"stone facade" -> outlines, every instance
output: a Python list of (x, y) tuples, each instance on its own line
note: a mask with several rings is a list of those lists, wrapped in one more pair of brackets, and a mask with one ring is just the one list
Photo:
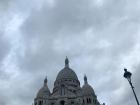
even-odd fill
[(101, 105), (98, 101), (94, 91), (92, 87), (88, 84), (87, 78), (88, 77), (84, 76), (84, 84), (81, 88), (80, 85), (80, 81), (79, 81), (77, 76), (75, 72), (69, 67), (69, 62), (68, 58), (66, 58), (65, 63), (65, 67), (61, 70), (57, 76), (57, 77), (54, 83), (54, 87), (52, 93), (50, 91), (47, 85), (47, 78), (45, 78), (43, 87), (41, 88), (37, 94), (36, 98), (34, 100), (34, 105)]

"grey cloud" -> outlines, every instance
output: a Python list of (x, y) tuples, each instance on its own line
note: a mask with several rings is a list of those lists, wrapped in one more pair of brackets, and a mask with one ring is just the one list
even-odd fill
[[(22, 35), (21, 42), (24, 46), (24, 51), (22, 56), (19, 52), (16, 53), (20, 54), (16, 56), (17, 60), (17, 65), (19, 68), (19, 76), (13, 79), (11, 84), (13, 92), (13, 98), (9, 102), (9, 104), (12, 103), (16, 105), (20, 103), (25, 104), (31, 104), (38, 90), (42, 86), (42, 82), (45, 76), (48, 75), (49, 87), (52, 88), (55, 79), (58, 72), (63, 68), (65, 56), (67, 55), (70, 60), (70, 67), (73, 68), (78, 75), (80, 81), (82, 82), (83, 78), (83, 74), (86, 73), (88, 77), (89, 82), (94, 88), (101, 102), (105, 101), (109, 105), (116, 105), (120, 104), (125, 105), (132, 105), (134, 102), (134, 100), (128, 101), (133, 95), (129, 92), (129, 88), (127, 84), (119, 83), (124, 80), (122, 78), (123, 72), (121, 72), (122, 68), (123, 59), (132, 52), (137, 43), (135, 38), (139, 36), (138, 34), (139, 30), (139, 8), (135, 5), (140, 3), (135, 0), (136, 2), (129, 1), (113, 0), (103, 1), (103, 4), (100, 6), (91, 0), (83, 1), (85, 0), (56, 0), (51, 8), (48, 4), (44, 4), (41, 9), (30, 9), (31, 13), (24, 22), (20, 29)], [(18, 86), (14, 86), (14, 84), (19, 84), (23, 82), (24, 86), (22, 85)], [(119, 97), (117, 102), (113, 97)], [(19, 11), (25, 12), (27, 10), (20, 9)], [(13, 102), (14, 98), (17, 99), (16, 103)], [(29, 5), (28, 9), (35, 6)], [(136, 80), (140, 80), (139, 79), (138, 75)], [(123, 91), (124, 88), (127, 91)], [(135, 71), (138, 73), (138, 70)], [(138, 82), (135, 84), (139, 84)], [(23, 91), (16, 91), (21, 90)]]
[[(118, 74), (118, 65), (122, 65), (121, 64), (123, 56), (128, 54), (132, 50), (135, 45), (135, 38), (139, 28), (139, 25), (135, 21), (139, 22), (139, 19), (136, 18), (136, 16), (132, 16), (127, 10), (129, 10), (129, 5), (134, 4), (134, 3), (126, 1), (127, 2), (121, 1), (107, 1), (101, 8), (91, 5), (91, 1), (79, 1), (81, 2), (73, 1), (65, 1), (61, 0), (55, 2), (55, 6), (52, 8), (47, 7), (43, 7), (41, 11), (34, 11), (27, 20), (22, 27), (23, 32), (25, 36), (25, 43), (30, 44), (32, 40), (37, 40), (38, 44), (34, 43), (38, 49), (43, 49), (42, 53), (40, 50), (35, 53), (32, 53), (32, 46), (28, 46), (26, 54), (30, 56), (26, 56), (30, 62), (24, 61), (24, 58), (22, 64), (27, 69), (34, 70), (38, 70), (39, 68), (44, 71), (43, 67), (50, 68), (50, 70), (45, 71), (50, 73), (51, 70), (58, 71), (58, 68), (52, 69), (53, 63), (53, 62), (57, 62), (62, 61), (61, 59), (66, 55), (70, 56), (73, 61), (72, 66), (78, 74), (78, 70), (79, 71), (83, 71), (83, 75), (85, 73), (89, 76), (89, 80), (92, 79), (96, 79), (95, 85), (100, 86), (95, 88), (98, 92), (105, 91), (103, 96), (108, 95), (113, 95), (113, 92), (117, 90), (123, 86), (118, 84), (121, 79), (117, 80)], [(105, 41), (109, 43), (109, 47), (105, 48), (103, 47), (99, 47), (101, 41)], [(109, 76), (107, 81), (104, 83), (108, 85), (104, 87), (104, 84), (100, 85), (98, 84), (102, 83), (102, 79), (106, 79), (106, 75)], [(87, 33), (91, 35), (86, 35), (86, 32), (91, 27), (91, 33)], [(115, 100), (109, 104), (119, 104)], [(82, 74), (80, 74), (80, 81), (82, 78)], [(99, 80), (99, 75), (103, 78)], [(55, 80), (55, 75), (51, 79)], [(114, 78), (116, 81), (112, 84)], [(47, 61), (45, 66), (44, 61)], [(47, 65), (48, 62), (52, 65)], [(35, 68), (30, 68), (35, 65)], [(125, 103), (125, 101), (121, 101), (122, 103)], [(131, 10), (135, 12), (135, 9)], [(37, 63), (38, 61), (43, 63)], [(31, 58), (29, 57), (35, 55)], [(57, 63), (62, 65), (62, 63)], [(129, 97), (129, 94), (126, 95)], [(93, 72), (93, 74), (90, 73)]]
[(0, 38), (0, 49), (1, 47), (0, 56), (0, 61), (2, 61), (5, 57), (9, 51), (10, 49), (10, 45), (5, 39), (3, 35), (1, 35)]
[(6, 78), (4, 77), (7, 77), (7, 75), (5, 71), (4, 71), (2, 67), (3, 65), (4, 60), (7, 56), (10, 51), (10, 43), (8, 43), (5, 39), (3, 35), (1, 35), (0, 38), (0, 49), (1, 47), (0, 54), (0, 70), (1, 74), (0, 72), (0, 77), (2, 80)]
[(10, 1), (11, 0), (0, 0), (0, 12), (1, 12), (6, 9), (8, 8)]

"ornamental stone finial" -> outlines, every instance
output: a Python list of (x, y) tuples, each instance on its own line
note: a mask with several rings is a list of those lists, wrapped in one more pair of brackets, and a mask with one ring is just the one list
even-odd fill
[(84, 83), (87, 84), (88, 82), (87, 81), (87, 77), (88, 76), (84, 75)]
[(69, 67), (69, 61), (66, 55), (65, 63), (65, 67)]
[(44, 86), (47, 85), (47, 80), (48, 82), (47, 77), (47, 75), (44, 80)]

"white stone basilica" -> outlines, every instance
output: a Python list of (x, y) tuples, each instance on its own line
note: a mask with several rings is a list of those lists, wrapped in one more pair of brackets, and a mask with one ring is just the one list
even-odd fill
[[(52, 93), (50, 91), (47, 85), (47, 78), (45, 78), (43, 87), (39, 90), (35, 99), (34, 100), (34, 105), (101, 105), (97, 99), (97, 96), (96, 96), (94, 91), (92, 87), (88, 84), (87, 78), (88, 77), (84, 76), (84, 84), (81, 88), (80, 85), (80, 81), (79, 81), (77, 76), (75, 72), (69, 67), (69, 61), (67, 57), (65, 61), (65, 66), (58, 74), (56, 79), (54, 83), (54, 87)], [(105, 105), (104, 103), (103, 105)]]

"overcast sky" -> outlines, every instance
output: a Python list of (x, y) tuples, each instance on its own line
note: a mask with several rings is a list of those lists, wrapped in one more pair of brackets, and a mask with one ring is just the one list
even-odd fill
[(70, 66), (76, 73), (81, 83), (81, 87), (83, 84), (83, 77), (85, 73), (87, 75), (89, 84), (93, 87), (100, 103), (104, 102), (108, 105), (137, 105), (131, 89), (127, 81), (123, 77), (123, 68), (125, 67), (133, 73), (132, 79), (139, 101), (140, 99), (140, 61), (140, 0), (0, 0), (0, 105), (31, 105), (38, 91), (43, 85), (43, 80), (47, 74), (48, 80), (48, 85), (51, 91), (58, 72), (64, 67), (64, 60), (67, 55), (70, 61)]

